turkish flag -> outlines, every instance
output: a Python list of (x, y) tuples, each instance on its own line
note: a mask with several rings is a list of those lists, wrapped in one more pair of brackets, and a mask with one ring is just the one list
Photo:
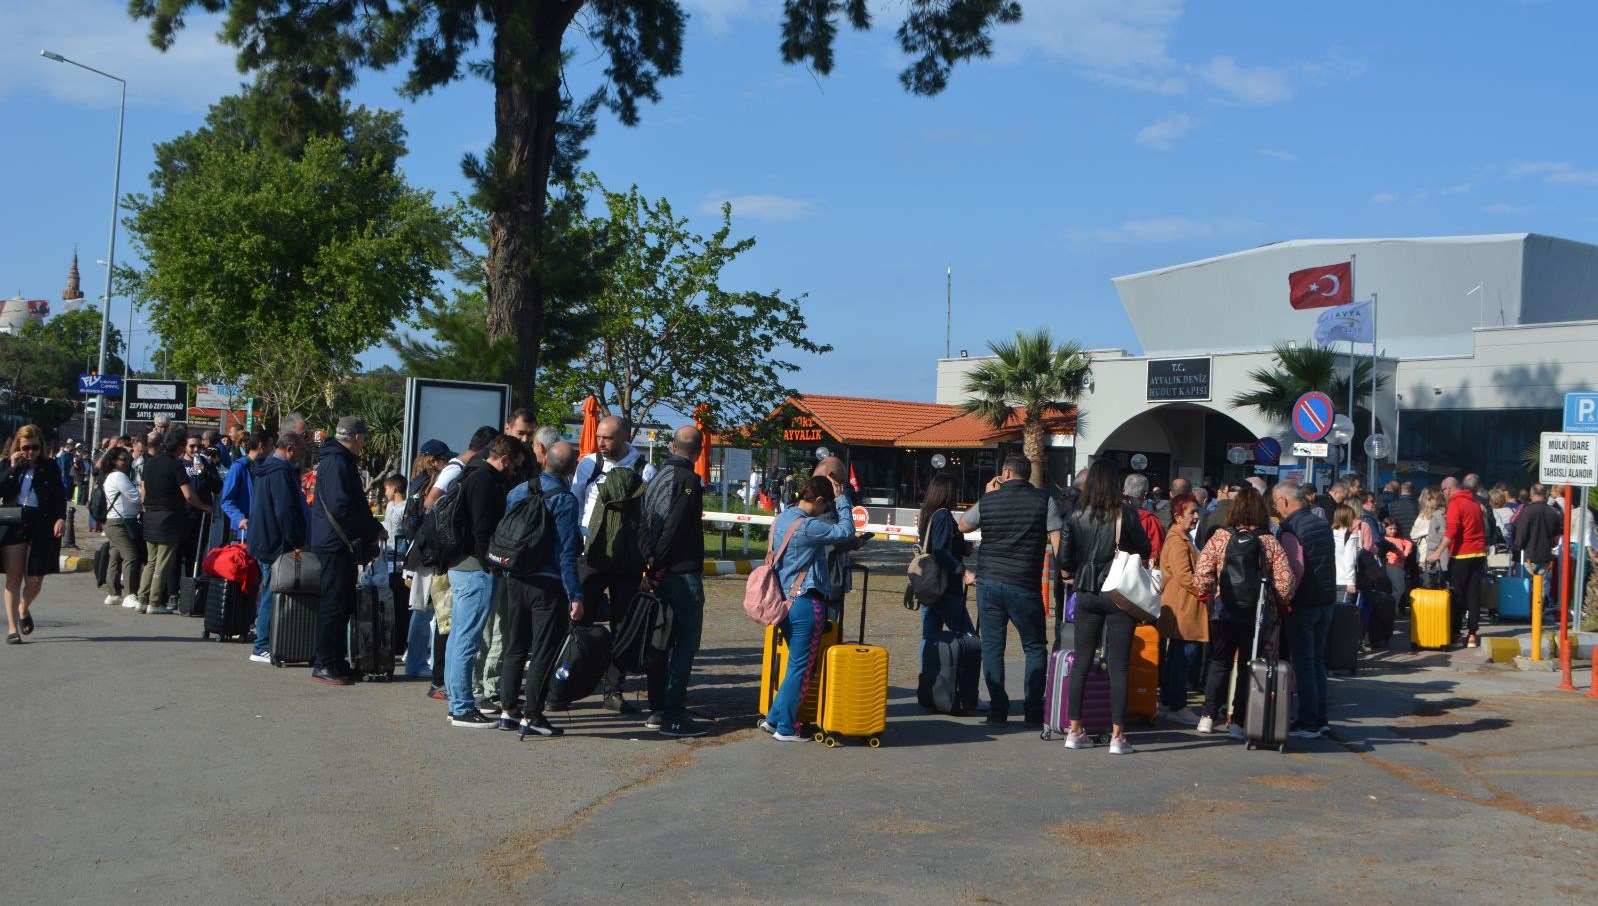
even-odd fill
[(1293, 272), (1289, 274), (1290, 302), (1293, 309), (1302, 310), (1343, 305), (1353, 301), (1352, 262), (1343, 262), (1337, 264), (1306, 269)]

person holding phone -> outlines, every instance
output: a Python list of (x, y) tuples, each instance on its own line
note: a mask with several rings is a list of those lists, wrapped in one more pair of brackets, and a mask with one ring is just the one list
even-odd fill
[(5, 573), (4, 599), (8, 634), (6, 644), (18, 644), (35, 629), (31, 608), (41, 589), (43, 576), (58, 572), (61, 541), (65, 526), (66, 494), (59, 465), (45, 452), (43, 431), (31, 423), (20, 428), (5, 449), (4, 461), (0, 461), (0, 513), (6, 521), (0, 525), (0, 561)]

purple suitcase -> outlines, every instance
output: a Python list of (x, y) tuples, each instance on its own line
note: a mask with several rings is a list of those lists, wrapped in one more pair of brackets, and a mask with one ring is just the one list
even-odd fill
[[(1053, 651), (1049, 657), (1046, 676), (1044, 726), (1040, 738), (1047, 740), (1067, 735), (1070, 725), (1068, 710), (1070, 677), (1075, 664), (1075, 651)], [(1110, 687), (1108, 673), (1096, 658), (1090, 665), (1084, 689), (1081, 716), (1084, 730), (1088, 735), (1097, 737), (1108, 735), (1111, 726)]]

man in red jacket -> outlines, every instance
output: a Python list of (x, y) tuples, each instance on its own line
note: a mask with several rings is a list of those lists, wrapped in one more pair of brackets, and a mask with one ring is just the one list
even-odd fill
[(1481, 508), (1476, 499), (1479, 482), (1477, 475), (1466, 475), (1462, 483), (1450, 477), (1441, 483), (1448, 500), (1446, 513), (1444, 545), (1450, 552), (1449, 579), (1452, 590), (1451, 613), (1455, 637), (1459, 636), (1461, 616), (1466, 617), (1466, 648), (1478, 647), (1478, 637), (1481, 586), (1486, 562), (1486, 532)]

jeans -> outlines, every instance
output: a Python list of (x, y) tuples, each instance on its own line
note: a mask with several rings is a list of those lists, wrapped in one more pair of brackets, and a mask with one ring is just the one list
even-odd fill
[(797, 731), (796, 722), (798, 709), (808, 691), (809, 684), (813, 676), (820, 634), (819, 629), (824, 622), (826, 605), (823, 599), (812, 592), (795, 598), (790, 605), (789, 616), (778, 624), (778, 630), (787, 637), (788, 657), (785, 675), (767, 715), (767, 721), (782, 735), (794, 735)]
[[(984, 679), (989, 692), (990, 720), (1001, 720), (1008, 716), (1009, 698), (1005, 688), (1005, 670), (1004, 659), (1008, 622), (1015, 625), (1025, 656), (1023, 680), (1025, 721), (1039, 724), (1043, 718), (1047, 652), (1046, 625), (1041, 598), (1036, 588), (1028, 589), (993, 580), (979, 579), (976, 583)], [(1124, 699), (1125, 677), (1122, 673), (1122, 687)]]
[(1168, 711), (1175, 711), (1186, 707), (1189, 669), (1190, 662), (1198, 657), (1200, 646), (1199, 642), (1170, 637), (1165, 648), (1165, 655), (1160, 664), (1160, 699)]
[(559, 580), (546, 577), (537, 577), (526, 580), (509, 577), (500, 582), (506, 599), (504, 623), (504, 669), (499, 678), (498, 694), (505, 714), (512, 715), (517, 711), (517, 696), (525, 690), (525, 697), (520, 709), (523, 717), (533, 721), (543, 714), (554, 663), (569, 630), (569, 601)]
[[(103, 530), (111, 549), (107, 572), (107, 581), (113, 594), (120, 597), (125, 593), (137, 595), (144, 558), (144, 544), (141, 539), (135, 538), (126, 521), (117, 520), (106, 523)], [(124, 583), (124, 571), (127, 577)]]
[(473, 663), (473, 674), (472, 693), (477, 700), (498, 696), (505, 652), (506, 581), (496, 583), (489, 616), (484, 626), (480, 645)]
[(1250, 681), (1248, 677), (1254, 627), (1248, 623), (1215, 620), (1211, 622), (1210, 662), (1208, 676), (1205, 686), (1205, 699), (1201, 716), (1210, 718), (1218, 723), (1224, 722), (1227, 693), (1234, 687), (1232, 673), (1235, 665), (1237, 673), (1231, 711), (1232, 722), (1240, 726), (1244, 725), (1248, 707)]
[(137, 597), (141, 605), (156, 606), (165, 606), (171, 590), (168, 586), (168, 574), (174, 563), (178, 546), (177, 542), (169, 543), (152, 541), (147, 543), (149, 558), (142, 575)]
[(357, 577), (356, 564), (347, 552), (340, 550), (333, 553), (322, 553), (321, 594), (316, 626), (314, 666), (319, 669), (343, 670), (348, 665), (348, 628), (355, 601)]
[(272, 564), (260, 560), (258, 564), (260, 572), (260, 585), (258, 593), (257, 616), (255, 624), (255, 639), (253, 644), (254, 654), (266, 656), (270, 651), (270, 634), (273, 596), (270, 582)]
[(657, 596), (672, 612), (672, 626), (667, 655), (666, 684), (660, 709), (666, 722), (681, 716), (686, 709), (686, 697), (693, 664), (701, 643), (704, 609), (704, 594), (702, 576), (697, 573), (668, 573), (662, 578), (657, 590)]
[(430, 676), (429, 665), (433, 636), (431, 615), (423, 611), (410, 611), (410, 621), (408, 632), (404, 666), (405, 676)]
[(450, 712), (457, 715), (476, 711), (476, 700), (473, 694), (472, 683), (475, 658), (492, 606), (496, 576), (485, 571), (451, 569), (448, 574), (453, 596), (451, 630), (448, 636), (444, 677)]
[(1451, 589), (1451, 623), (1454, 636), (1458, 637), (1463, 621), (1465, 631), (1472, 636), (1478, 632), (1479, 624), (1481, 587), (1486, 561), (1486, 557), (1454, 557), (1449, 564), (1449, 581)]
[(1089, 665), (1102, 633), (1105, 661), (1109, 669), (1111, 701), (1111, 721), (1113, 726), (1124, 727), (1127, 701), (1130, 657), (1136, 621), (1100, 593), (1078, 590), (1075, 614), (1074, 666), (1070, 680), (1068, 707), (1068, 718), (1079, 721), (1082, 714), (1082, 705)]
[(1291, 638), (1291, 658), (1295, 673), (1299, 704), (1296, 724), (1304, 728), (1318, 728), (1328, 723), (1328, 688), (1324, 652), (1333, 615), (1330, 606), (1299, 606), (1286, 616), (1286, 629)]

